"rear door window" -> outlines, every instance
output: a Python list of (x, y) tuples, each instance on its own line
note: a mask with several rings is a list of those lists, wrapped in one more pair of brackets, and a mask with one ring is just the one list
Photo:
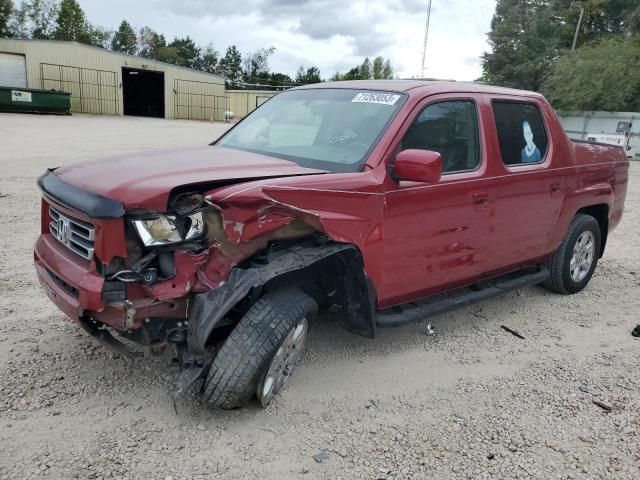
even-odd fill
[(543, 162), (547, 152), (548, 141), (541, 113), (535, 104), (503, 101), (493, 101), (492, 105), (500, 148), (502, 160), (505, 165), (512, 166), (532, 164)]

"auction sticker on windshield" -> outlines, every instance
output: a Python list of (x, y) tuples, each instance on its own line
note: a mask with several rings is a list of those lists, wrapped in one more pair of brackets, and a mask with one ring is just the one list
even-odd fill
[(398, 94), (385, 93), (365, 92), (359, 92), (352, 100), (352, 102), (359, 103), (370, 103), (390, 105), (394, 105), (401, 96)]

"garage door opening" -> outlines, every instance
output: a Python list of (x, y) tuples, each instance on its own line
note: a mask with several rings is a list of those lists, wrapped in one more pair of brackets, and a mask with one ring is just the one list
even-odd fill
[(26, 67), (26, 61), (24, 55), (4, 53), (0, 53), (0, 86), (7, 87), (12, 87), (27, 88)]
[(153, 117), (164, 118), (165, 114), (164, 95), (164, 72), (159, 72), (128, 68), (122, 68), (123, 110), (124, 115)]

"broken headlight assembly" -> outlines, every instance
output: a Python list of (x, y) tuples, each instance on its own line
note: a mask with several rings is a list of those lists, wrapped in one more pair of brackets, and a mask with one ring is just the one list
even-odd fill
[(205, 232), (205, 226), (204, 217), (202, 211), (198, 211), (190, 214), (181, 216), (171, 215), (157, 215), (153, 217), (132, 220), (132, 224), (145, 247), (151, 247), (162, 246), (191, 241), (200, 238)]

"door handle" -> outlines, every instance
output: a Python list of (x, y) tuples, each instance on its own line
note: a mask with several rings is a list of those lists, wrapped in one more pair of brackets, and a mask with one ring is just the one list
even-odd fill
[(488, 194), (485, 192), (475, 192), (477, 193), (473, 193), (473, 202), (475, 209), (480, 211), (485, 210), (488, 208)]
[(559, 193), (561, 188), (559, 183), (552, 183), (550, 187), (551, 194), (555, 194)]

